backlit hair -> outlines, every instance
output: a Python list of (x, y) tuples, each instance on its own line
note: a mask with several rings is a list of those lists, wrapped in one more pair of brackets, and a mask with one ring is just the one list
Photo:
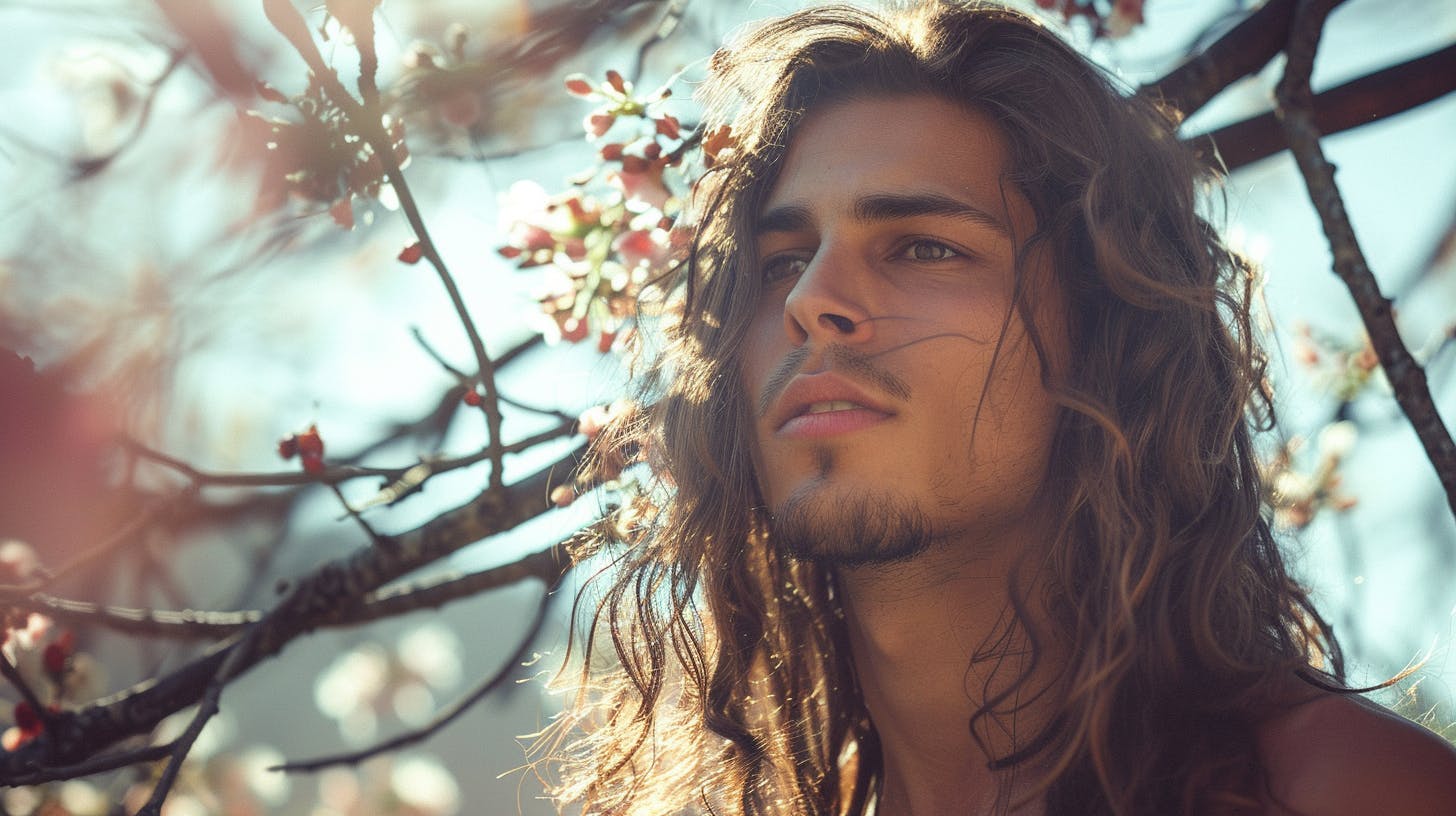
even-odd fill
[[(1056, 536), (1035, 565), (1037, 598), (1013, 597), (1006, 630), (990, 633), (977, 659), (996, 669), (1008, 642), (1028, 642), (1034, 664), (1046, 637), (1063, 644), (1067, 659), (1057, 691), (1023, 688), (1031, 666), (965, 724), (977, 739), (1035, 699), (1052, 713), (1045, 727), (993, 761), (993, 767), (1036, 768), (1049, 813), (1158, 814), (1255, 811), (1267, 787), (1254, 745), (1255, 728), (1275, 709), (1295, 674), (1318, 686), (1338, 686), (1342, 670), (1338, 646), (1285, 566), (1271, 533), (1250, 428), (1273, 418), (1250, 318), (1251, 274), (1200, 214), (1200, 187), (1210, 175), (1177, 139), (1172, 116), (1123, 91), (1043, 25), (1019, 13), (983, 4), (943, 3), (873, 12), (838, 6), (806, 10), (762, 25), (714, 57), (705, 91), (706, 133), (728, 123), (736, 140), (697, 187), (693, 254), (669, 286), (681, 311), (642, 390), (650, 409), (607, 442), (643, 450), (659, 480), (601, 542), (612, 563), (578, 601), (591, 611), (582, 691), (561, 728), (571, 732), (555, 793), (589, 813), (861, 814), (882, 780), (881, 747), (857, 688), (832, 569), (786, 557), (770, 541), (751, 454), (755, 441), (739, 365), (759, 287), (752, 227), (804, 116), (848, 99), (931, 94), (974, 110), (998, 125), (1010, 152), (1004, 179), (1030, 201), (1037, 229), (1018, 247), (1016, 306), (1047, 373), (1047, 355), (1032, 317), (1037, 285), (1019, 285), (1029, 252), (1049, 252), (1056, 282), (1067, 294), (1071, 363), (1042, 376), (1060, 410), (1046, 492), (1060, 512)], [(1048, 631), (1029, 632), (1021, 614), (1033, 601), (1050, 612)]]

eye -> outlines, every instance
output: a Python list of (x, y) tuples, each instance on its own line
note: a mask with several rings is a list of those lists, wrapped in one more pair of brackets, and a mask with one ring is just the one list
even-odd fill
[(904, 246), (900, 253), (901, 257), (908, 260), (927, 262), (940, 261), (960, 256), (962, 253), (939, 241), (928, 239), (915, 239)]
[(810, 259), (800, 254), (780, 254), (769, 258), (761, 265), (761, 275), (764, 283), (773, 283), (800, 275), (806, 268)]

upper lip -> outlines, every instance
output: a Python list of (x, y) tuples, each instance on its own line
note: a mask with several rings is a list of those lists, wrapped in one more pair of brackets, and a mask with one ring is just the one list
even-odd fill
[(794, 418), (801, 415), (814, 403), (837, 401), (848, 401), (865, 408), (889, 415), (894, 413), (883, 401), (871, 395), (858, 385), (833, 371), (815, 374), (797, 376), (779, 397), (770, 415), (773, 429), (778, 430)]

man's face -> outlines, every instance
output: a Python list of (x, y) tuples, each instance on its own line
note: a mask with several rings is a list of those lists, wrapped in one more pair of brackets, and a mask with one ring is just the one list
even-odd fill
[[(1030, 501), (1045, 477), (1056, 411), (1041, 382), (1041, 367), (1013, 302), (1015, 247), (1034, 230), (1034, 215), (1019, 192), (1001, 180), (1008, 156), (1002, 135), (989, 119), (936, 97), (903, 95), (846, 102), (812, 113), (797, 130), (757, 224), (758, 270), (764, 281), (740, 371), (753, 416), (759, 481), (780, 542), (796, 554), (850, 565), (908, 558), (935, 541), (962, 541), (976, 548), (1031, 530)], [(1042, 335), (1055, 359), (1065, 347), (1060, 294), (1035, 253), (1025, 272)]]

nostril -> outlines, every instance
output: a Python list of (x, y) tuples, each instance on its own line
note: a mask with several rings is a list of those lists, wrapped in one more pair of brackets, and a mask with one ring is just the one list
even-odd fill
[(855, 328), (855, 322), (845, 316), (829, 313), (825, 313), (820, 316), (821, 321), (826, 320), (833, 325), (835, 329), (844, 334), (849, 334), (853, 332)]

